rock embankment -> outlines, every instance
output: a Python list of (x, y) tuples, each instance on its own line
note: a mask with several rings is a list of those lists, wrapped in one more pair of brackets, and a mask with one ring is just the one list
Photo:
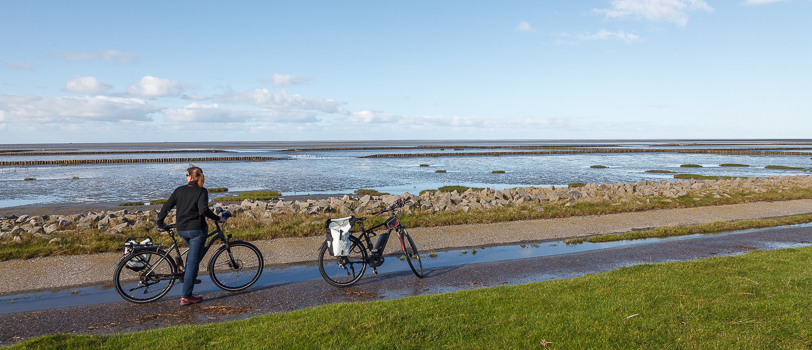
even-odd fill
[[(327, 199), (299, 201), (256, 201), (248, 199), (240, 203), (218, 203), (214, 204), (259, 225), (270, 224), (276, 216), (289, 214), (324, 215), (362, 215), (402, 199), (408, 199), (409, 203), (404, 208), (405, 213), (453, 211), (470, 212), (508, 206), (528, 206), (533, 209), (543, 211), (546, 205), (571, 206), (579, 202), (600, 202), (616, 204), (649, 202), (654, 199), (669, 201), (675, 198), (687, 196), (698, 199), (709, 196), (716, 198), (729, 197), (733, 193), (757, 194), (767, 192), (778, 192), (812, 188), (812, 176), (800, 175), (796, 176), (760, 178), (742, 178), (715, 180), (640, 181), (635, 183), (593, 183), (574, 188), (538, 187), (527, 187), (499, 190), (488, 189), (446, 192), (428, 192), (418, 195), (407, 193), (400, 195), (331, 197)], [(26, 215), (5, 217), (0, 219), (0, 240), (12, 240), (23, 243), (23, 235), (56, 242), (60, 241), (59, 234), (96, 230), (113, 235), (152, 228), (158, 211), (137, 211), (119, 210), (70, 215), (31, 216)], [(174, 222), (172, 212), (166, 222)]]

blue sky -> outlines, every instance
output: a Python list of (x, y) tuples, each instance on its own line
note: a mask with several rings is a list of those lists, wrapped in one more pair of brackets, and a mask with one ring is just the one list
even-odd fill
[(367, 140), (449, 139), (654, 139), (810, 138), (812, 128), (812, 0), (626, 0), (592, 1), (364, 1), (226, 2), (2, 1), (0, 7), (0, 138), (1, 144), (76, 142)]

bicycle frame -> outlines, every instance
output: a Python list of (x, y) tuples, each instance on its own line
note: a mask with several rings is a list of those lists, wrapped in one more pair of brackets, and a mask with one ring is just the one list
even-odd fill
[[(181, 253), (174, 232), (175, 224), (167, 225), (167, 231), (172, 239), (173, 243), (162, 257), (158, 261), (154, 266), (158, 266), (159, 263), (168, 258), (173, 250), (173, 248), (177, 255), (175, 263), (180, 271), (172, 273), (174, 277), (177, 278), (183, 275), (185, 268), (182, 257), (188, 252), (188, 248)], [(207, 253), (213, 244), (218, 240), (222, 241), (228, 249), (229, 243), (228, 239), (232, 237), (230, 233), (227, 237), (220, 227), (219, 222), (215, 222), (216, 228), (204, 237), (209, 240), (203, 249), (203, 257)], [(143, 248), (146, 249), (153, 249), (158, 250), (161, 246), (155, 246), (157, 247)], [(152, 272), (151, 270), (147, 272)]]

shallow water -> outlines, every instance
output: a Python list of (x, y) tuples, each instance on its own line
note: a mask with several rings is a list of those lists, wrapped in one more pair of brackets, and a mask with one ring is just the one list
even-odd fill
[[(808, 168), (810, 163), (809, 156), (777, 155), (762, 156), (664, 153), (633, 153), (478, 156), (396, 158), (358, 158), (370, 154), (523, 151), (515, 149), (487, 149), (470, 147), (457, 151), (450, 147), (441, 151), (437, 149), (391, 150), (286, 151), (289, 147), (259, 147), (253, 144), (212, 144), (197, 148), (225, 149), (236, 153), (198, 153), (22, 156), (0, 156), (1, 161), (72, 159), (202, 157), (233, 156), (264, 156), (286, 158), (290, 160), (258, 162), (194, 162), (206, 172), (206, 188), (225, 187), (234, 192), (254, 190), (274, 190), (286, 195), (317, 194), (346, 194), (361, 188), (396, 194), (406, 192), (417, 194), (422, 190), (454, 185), (499, 189), (523, 186), (565, 186), (569, 183), (606, 183), (673, 180), (673, 174), (652, 174), (644, 171), (655, 169), (702, 175), (761, 177), (802, 174), (804, 170), (778, 170), (764, 169), (768, 164)], [(66, 203), (114, 203), (152, 200), (166, 198), (174, 188), (184, 183), (187, 163), (138, 163), (61, 166), (0, 167), (0, 207), (39, 204)], [(165, 149), (159, 145), (136, 145), (129, 148), (125, 145), (72, 145), (75, 151), (109, 151), (125, 149)], [(605, 142), (609, 147), (648, 148), (663, 142)], [(690, 148), (770, 148), (791, 146), (746, 144), (737, 146), (690, 146)], [(394, 142), (392, 146), (436, 144), (441, 142)], [(560, 142), (524, 142), (535, 145), (561, 145)], [(724, 163), (746, 164), (750, 167), (719, 167)], [(680, 164), (700, 164), (703, 168), (681, 168)], [(487, 145), (507, 145), (517, 143), (492, 141)], [(590, 165), (605, 165), (606, 169), (591, 169)], [(505, 174), (493, 174), (493, 170), (503, 170)], [(799, 148), (809, 148), (809, 145), (794, 145)], [(583, 142), (592, 146), (598, 142)], [(391, 146), (382, 141), (378, 145)], [(435, 173), (444, 169), (447, 173)], [(23, 181), (34, 177), (35, 181)]]

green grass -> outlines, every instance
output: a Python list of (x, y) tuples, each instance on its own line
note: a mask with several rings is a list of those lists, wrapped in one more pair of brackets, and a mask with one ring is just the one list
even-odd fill
[(674, 175), (674, 178), (679, 179), (698, 179), (705, 180), (707, 179), (712, 180), (716, 180), (720, 177), (718, 176), (711, 176), (692, 174), (678, 174)]
[(79, 179), (79, 177), (77, 176), (73, 176), (72, 179)]
[(436, 170), (435, 173), (447, 173), (447, 171), (445, 170)]
[(607, 166), (601, 165), (593, 165), (589, 167), (591, 168), (598, 169), (602, 169), (607, 168)]
[(140, 206), (144, 205), (144, 202), (126, 202), (122, 203), (119, 203), (118, 206)]
[(566, 240), (565, 243), (570, 244), (575, 244), (587, 242), (595, 243), (653, 238), (661, 238), (697, 234), (705, 234), (734, 231), (739, 230), (801, 224), (812, 222), (812, 215), (800, 215), (787, 217), (764, 219), (730, 221), (719, 221), (706, 224), (694, 225), (675, 227), (661, 227), (649, 230), (637, 231), (615, 234), (607, 234), (585, 238), (581, 238)]
[(27, 177), (23, 179), (25, 180), (23, 181), (32, 181), (37, 179), (32, 177)]
[(157, 199), (159, 200), (154, 200), (150, 201), (150, 205), (164, 204), (167, 200), (168, 199)]
[(749, 165), (743, 164), (729, 163), (725, 163), (727, 164), (721, 164), (718, 166), (723, 167), (749, 167)]
[(503, 174), (506, 172), (503, 170), (495, 170), (493, 171), (492, 172), (492, 173), (497, 174)]
[(674, 173), (674, 171), (662, 170), (647, 170), (644, 172), (649, 173)]
[(470, 189), (477, 191), (481, 191), (485, 188), (472, 188), (464, 186), (458, 185), (453, 185), (449, 186), (443, 186), (439, 188), (436, 190), (424, 190), (419, 193), (422, 194), (427, 192), (431, 192), (433, 193), (438, 191), (444, 193), (456, 191), (460, 193), (462, 193)]
[(464, 150), (464, 148), (454, 148), (454, 151), (460, 151)]
[(418, 166), (423, 167), (429, 167), (429, 164), (421, 164)]
[(384, 195), (388, 195), (390, 193), (383, 193), (373, 189), (359, 189), (355, 191), (355, 194), (361, 195), (380, 196)]
[(241, 193), (235, 196), (230, 196), (218, 197), (211, 200), (213, 202), (239, 201), (242, 201), (246, 199), (259, 200), (264, 200), (277, 199), (282, 195), (278, 192), (274, 191), (251, 191)]
[(800, 167), (794, 167), (775, 165), (769, 165), (764, 167), (766, 168), (764, 169), (775, 169), (794, 170), (801, 170), (805, 168)]
[(583, 187), (587, 184), (581, 183), (570, 183), (569, 185), (568, 183), (568, 188), (572, 188)]
[(194, 326), (181, 326), (141, 332), (106, 335), (50, 335), (12, 346), (8, 349), (169, 349), (184, 348), (231, 349), (322, 349), (447, 349), (600, 349), (613, 348), (636, 349), (808, 349), (812, 343), (812, 318), (807, 317), (812, 301), (809, 296), (812, 285), (808, 262), (812, 257), (812, 247), (752, 252), (738, 256), (711, 258), (693, 261), (638, 265), (574, 278), (510, 286), (502, 286), (391, 300), (327, 305), (285, 313), (274, 313), (237, 321)]
[(228, 192), (228, 188), (224, 187), (219, 187), (221, 188), (209, 188), (207, 189), (209, 193), (215, 193), (224, 192)]
[(702, 167), (701, 165), (693, 164), (682, 164), (684, 165), (680, 165), (680, 167)]

